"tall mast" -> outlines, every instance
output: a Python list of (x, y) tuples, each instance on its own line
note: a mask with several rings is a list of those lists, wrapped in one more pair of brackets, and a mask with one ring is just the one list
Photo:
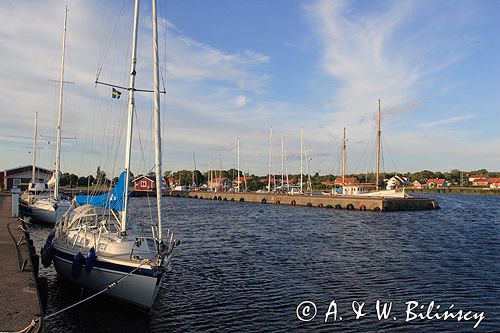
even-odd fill
[(286, 157), (286, 153), (285, 155), (285, 167), (286, 179), (287, 187), (287, 191), (289, 191), (290, 187), (288, 170)]
[(32, 183), (36, 183), (35, 179), (36, 175), (36, 163), (37, 143), (37, 117), (38, 113), (36, 111), (35, 113), (34, 127), (33, 146), (33, 150), (32, 169)]
[(379, 97), (378, 102), (378, 114), (377, 135), (377, 150), (376, 171), (376, 191), (379, 191), (379, 182), (380, 162), (380, 151), (381, 131), (381, 100)]
[(281, 191), (283, 191), (284, 187), (284, 134), (282, 130), (281, 135)]
[(301, 127), (300, 130), (300, 185), (300, 191), (303, 192), (303, 127)]
[(161, 198), (162, 194), (161, 190), (162, 184), (162, 169), (161, 136), (160, 98), (159, 91), (159, 82), (158, 49), (157, 26), (157, 7), (156, 0), (152, 0), (152, 17), (153, 39), (153, 53), (154, 75), (154, 119), (155, 141), (155, 154), (156, 176), (157, 215), (158, 221), (158, 239), (162, 240), (162, 225), (161, 202)]
[(311, 181), (309, 168), (310, 160), (312, 160), (312, 158), (306, 155), (306, 165), (307, 179), (307, 183), (306, 190), (308, 191), (312, 191)]
[(270, 127), (269, 142), (269, 154), (268, 173), (268, 191), (271, 192), (271, 176), (272, 158), (272, 127)]
[(238, 136), (237, 141), (237, 192), (240, 192), (240, 185), (241, 181), (240, 176), (240, 139)]
[(342, 184), (345, 185), (345, 179), (346, 161), (346, 128), (344, 127), (343, 137), (342, 154)]
[[(134, 11), (134, 22), (132, 40), (131, 64), (130, 71), (129, 92), (128, 109), (127, 132), (126, 144), (125, 167), (124, 165), (125, 173), (124, 210), (121, 215), (121, 233), (126, 234), (126, 227), (128, 204), (128, 190), (130, 179), (130, 165), (132, 141), (133, 121), (133, 116), (135, 108), (135, 97), (134, 99), (135, 89), (136, 66), (137, 58), (137, 37), (139, 13), (139, 0), (135, 0)], [(161, 188), (161, 182), (160, 184), (160, 190)]]
[(196, 169), (196, 165), (195, 154), (193, 151), (193, 164), (194, 170), (193, 168), (192, 183), (193, 187), (196, 187), (195, 175)]
[(212, 191), (214, 190), (214, 186), (213, 182), (214, 176), (213, 178), (214, 170), (214, 147), (212, 143), (211, 151), (211, 155), (210, 172), (210, 187)]
[(66, 36), (68, 7), (66, 5), (65, 12), (63, 38), (62, 49), (61, 64), (60, 83), (59, 96), (58, 119), (57, 127), (56, 148), (56, 156), (55, 171), (56, 179), (55, 177), (54, 198), (57, 200), (59, 196), (60, 165), (61, 141), (62, 119), (63, 95), (64, 64)]

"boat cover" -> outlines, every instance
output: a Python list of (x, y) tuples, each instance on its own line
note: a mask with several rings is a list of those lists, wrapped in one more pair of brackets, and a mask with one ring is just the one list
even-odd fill
[(78, 205), (82, 205), (87, 204), (99, 207), (101, 207), (118, 211), (123, 211), (124, 207), (125, 189), (126, 189), (125, 182), (125, 178), (126, 174), (124, 170), (120, 176), (118, 181), (114, 188), (110, 192), (100, 195), (80, 195), (76, 196), (76, 201)]

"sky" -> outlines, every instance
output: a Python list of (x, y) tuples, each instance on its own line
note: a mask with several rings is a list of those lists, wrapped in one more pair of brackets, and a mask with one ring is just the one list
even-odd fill
[[(280, 174), (282, 169), (281, 137), (283, 137), (285, 168), (292, 174), (300, 171), (300, 127), (304, 132), (304, 173), (339, 174), (343, 127), (347, 133), (347, 173), (368, 172), (374, 170), (377, 99), (381, 98), (383, 170), (401, 172), (422, 170), (447, 171), (452, 169), (500, 171), (500, 21), (500, 1), (405, 1), (193, 0), (159, 0), (160, 85), (168, 92), (161, 97), (163, 160), (164, 170), (193, 169), (207, 171), (211, 162), (216, 169), (237, 167), (237, 139), (240, 138), (240, 166), (243, 171), (259, 175), (267, 175), (269, 164), (269, 142), (271, 126), (272, 173)], [(111, 87), (95, 84), (95, 80), (127, 87), (130, 64), (133, 1), (69, 1), (65, 65), (63, 121), (62, 171), (81, 175), (94, 174), (98, 165), (109, 175), (118, 175), (123, 166), (127, 101), (127, 91), (122, 90), (122, 99), (111, 99)], [(0, 170), (31, 164), (34, 115), (38, 111), (38, 165), (53, 169), (64, 12), (64, 2), (54, 0), (30, 1), (0, 1)], [(132, 170), (136, 175), (153, 169), (152, 93), (137, 93), (133, 146)], [(153, 89), (151, 3), (143, 0), (140, 9), (136, 88)]]

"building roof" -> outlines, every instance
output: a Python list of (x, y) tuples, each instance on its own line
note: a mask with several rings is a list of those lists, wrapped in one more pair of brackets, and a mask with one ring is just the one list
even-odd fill
[[(345, 177), (344, 180), (345, 183), (348, 184), (353, 184), (358, 182), (356, 178), (354, 177)], [(342, 177), (337, 177), (339, 178), (336, 178), (334, 183), (337, 184), (343, 184)]]
[(213, 178), (214, 179), (207, 181), (210, 183), (219, 183), (229, 179), (225, 177), (217, 177)]
[[(12, 168), (6, 169), (3, 171), (6, 175), (11, 174), (13, 174), (25, 172), (29, 170), (32, 170), (32, 165), (27, 165), (23, 166), (20, 166)], [(38, 173), (39, 172), (43, 172), (48, 174), (53, 172), (54, 171), (44, 168), (42, 168), (37, 166), (35, 167)], [(19, 172), (15, 172), (18, 170), (19, 170)]]
[(243, 181), (248, 181), (253, 179), (254, 178), (250, 176), (248, 177), (238, 177), (233, 180), (234, 182)]
[(155, 182), (156, 181), (147, 176), (141, 176), (139, 177), (138, 177), (131, 182), (135, 182), (141, 179), (145, 178), (151, 181), (151, 182)]
[(167, 178), (167, 181), (176, 183), (180, 182), (180, 179), (176, 179), (170, 176), (170, 177)]
[(446, 180), (447, 179), (442, 179), (436, 178), (438, 179), (428, 179), (427, 184), (429, 184), (433, 183), (437, 185), (443, 185)]

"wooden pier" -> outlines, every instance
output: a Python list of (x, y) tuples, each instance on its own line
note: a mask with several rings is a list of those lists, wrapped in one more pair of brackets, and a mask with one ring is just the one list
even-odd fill
[(333, 195), (289, 195), (272, 193), (224, 192), (181, 191), (173, 191), (168, 194), (173, 197), (185, 197), (197, 199), (204, 199), (237, 202), (245, 202), (267, 204), (271, 204), (325, 208), (354, 210), (367, 211), (402, 211), (427, 210), (440, 209), (437, 200), (425, 198), (402, 198), (380, 197), (351, 196)]
[(0, 300), (0, 331), (19, 331), (28, 327), (33, 324), (31, 332), (38, 331), (43, 328), (41, 319), (42, 315), (42, 308), (37, 285), (38, 257), (32, 258), (35, 254), (33, 244), (29, 237), (28, 233), (18, 228), (20, 224), (17, 219), (12, 217), (12, 198), (10, 193), (0, 193)]

